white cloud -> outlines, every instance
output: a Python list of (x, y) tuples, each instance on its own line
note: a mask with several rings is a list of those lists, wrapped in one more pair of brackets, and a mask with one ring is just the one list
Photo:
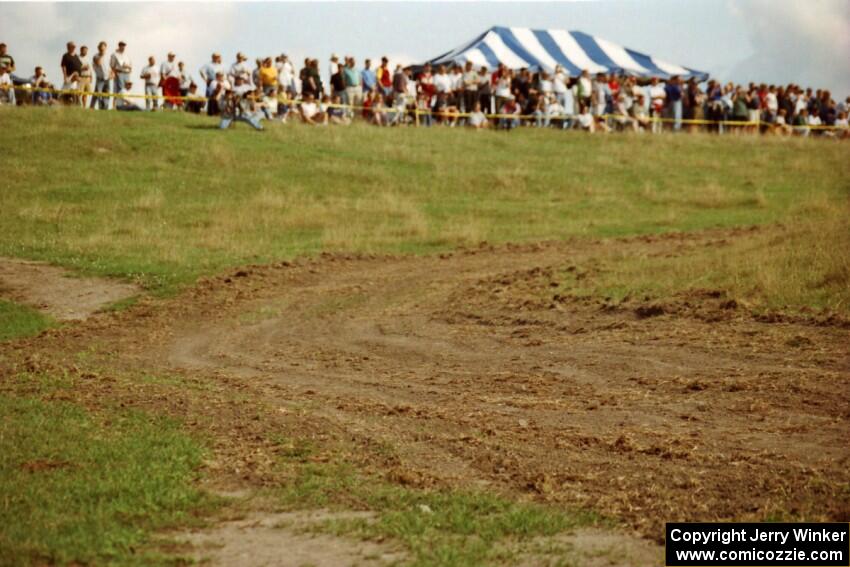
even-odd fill
[(194, 73), (207, 60), (222, 36), (232, 33), (232, 22), (236, 9), (236, 4), (164, 3), (127, 4), (123, 3), (35, 3), (31, 4), (7, 4), (0, 6), (0, 21), (4, 22), (1, 40), (7, 44), (10, 52), (16, 60), (17, 75), (30, 75), (36, 65), (43, 66), (55, 84), (61, 75), (59, 64), (67, 41), (74, 41), (78, 46), (87, 45), (91, 56), (95, 52), (97, 43), (102, 40), (107, 42), (109, 52), (113, 51), (121, 39), (127, 42), (127, 49), (134, 64), (134, 80), (145, 64), (149, 55), (154, 55), (158, 62), (163, 60), (168, 51), (175, 51), (179, 60), (186, 60), (188, 70)]
[(805, 86), (830, 88), (837, 100), (850, 94), (850, 2), (842, 0), (751, 0), (747, 2), (730, 2), (730, 9), (742, 22), (747, 30), (753, 53), (735, 66), (730, 73), (730, 78), (740, 82), (747, 81), (785, 83), (795, 82)]

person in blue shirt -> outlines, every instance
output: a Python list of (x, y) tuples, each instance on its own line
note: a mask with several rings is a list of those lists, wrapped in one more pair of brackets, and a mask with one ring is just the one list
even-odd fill
[(375, 72), (371, 68), (371, 59), (366, 59), (364, 63), (364, 67), (361, 71), (362, 89), (364, 94), (374, 92), (377, 80)]
[(668, 111), (668, 115), (674, 118), (674, 130), (679, 131), (682, 125), (683, 105), (682, 101), (683, 95), (681, 81), (679, 76), (673, 76), (667, 82), (665, 88), (666, 99), (665, 99)]

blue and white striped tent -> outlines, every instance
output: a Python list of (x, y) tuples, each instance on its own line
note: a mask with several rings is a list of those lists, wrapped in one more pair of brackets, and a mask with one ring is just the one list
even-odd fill
[(579, 31), (549, 30), (496, 26), (491, 28), (470, 42), (429, 61), (432, 65), (471, 62), (476, 66), (496, 67), (501, 63), (512, 69), (527, 67), (531, 69), (541, 69), (551, 72), (558, 63), (572, 76), (579, 75), (584, 68), (591, 73), (604, 72), (614, 72), (645, 77), (656, 76), (663, 79), (677, 74), (686, 79), (693, 77), (701, 81), (708, 79), (708, 73), (664, 61)]

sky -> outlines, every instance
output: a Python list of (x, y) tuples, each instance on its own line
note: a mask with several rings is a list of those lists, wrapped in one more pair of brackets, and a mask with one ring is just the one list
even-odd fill
[(214, 50), (222, 53), (225, 64), (234, 61), (236, 51), (244, 51), (250, 58), (287, 53), (299, 68), (305, 55), (320, 59), (324, 71), (331, 53), (354, 55), (358, 61), (388, 55), (392, 64), (423, 62), (470, 40), (493, 25), (580, 30), (671, 62), (708, 72), (716, 78), (738, 82), (794, 83), (831, 90), (836, 99), (850, 95), (850, 0), (603, 0), (552, 2), (350, 2), (276, 3), (221, 2), (159, 3), (0, 3), (0, 41), (8, 45), (20, 75), (30, 75), (35, 65), (42, 65), (55, 83), (60, 76), (59, 63), (67, 41), (88, 45), (92, 54), (98, 41), (106, 40), (111, 53), (120, 39), (126, 41), (136, 76), (150, 54), (160, 62), (171, 49), (195, 76)]

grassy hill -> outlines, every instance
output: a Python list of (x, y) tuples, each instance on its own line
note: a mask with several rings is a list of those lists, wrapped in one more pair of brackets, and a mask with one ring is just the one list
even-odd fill
[(529, 241), (577, 236), (601, 237), (781, 222), (796, 225), (803, 221), (845, 216), (850, 178), (846, 162), (847, 144), (816, 140), (738, 137), (597, 135), (527, 129), (506, 133), (440, 128), (379, 129), (374, 127), (320, 128), (274, 124), (261, 134), (240, 126), (222, 133), (210, 118), (170, 113), (128, 115), (61, 109), (0, 109), (3, 139), (0, 254), (45, 260), (91, 273), (133, 279), (154, 292), (168, 292), (201, 276), (237, 264), (271, 261), (324, 250), (421, 253), (481, 242)]
[[(572, 238), (590, 239), (759, 225), (759, 230), (723, 231), (692, 248), (658, 239), (652, 247), (593, 246), (592, 273), (569, 271), (572, 244), (564, 255), (564, 269), (545, 282), (544, 291), (620, 299), (632, 294), (660, 299), (690, 289), (719, 289), (753, 309), (802, 311), (811, 308), (850, 313), (850, 178), (846, 142), (708, 135), (608, 136), (524, 129), (508, 133), (447, 129), (312, 128), (272, 123), (262, 134), (241, 125), (222, 133), (214, 120), (199, 116), (1, 107), (0, 255), (43, 260), (87, 273), (136, 281), (153, 294), (168, 296), (202, 276), (247, 263), (262, 263), (326, 251), (426, 254), (465, 245)], [(0, 454), (0, 533), (0, 564), (187, 564), (165, 531), (209, 521), (224, 503), (204, 490), (198, 478), (217, 478), (209, 458), (227, 459), (227, 447), (275, 447), (276, 501), (294, 510), (322, 507), (336, 501), (375, 511), (379, 522), (330, 525), (334, 529), (372, 539), (401, 541), (421, 565), (506, 564), (515, 558), (509, 545), (604, 521), (588, 512), (480, 493), (424, 491), (364, 474), (345, 459), (363, 449), (342, 440), (318, 442), (328, 432), (309, 410), (314, 391), (269, 399), (262, 380), (226, 377), (197, 370), (165, 371), (124, 361), (126, 337), (113, 339), (111, 327), (90, 338), (77, 327), (22, 342), (7, 342), (57, 324), (35, 309), (0, 299)], [(789, 347), (784, 363), (794, 385), (770, 368), (770, 389), (752, 386), (752, 398), (733, 400), (736, 414), (761, 416), (771, 404), (781, 419), (776, 439), (797, 444), (786, 413), (798, 405), (818, 412), (817, 391), (795, 381), (842, 392), (829, 373), (830, 342), (795, 351), (812, 340), (779, 327), (765, 342)], [(811, 487), (810, 502), (832, 504), (841, 486), (802, 468)], [(686, 385), (662, 367), (650, 387), (666, 384), (679, 395)], [(744, 350), (715, 336), (728, 322), (698, 329), (722, 348)], [(745, 395), (747, 389), (727, 389), (726, 375), (705, 398)], [(842, 420), (798, 418), (815, 428), (836, 431)], [(176, 302), (166, 296), (143, 307), (168, 315)], [(637, 458), (629, 437), (619, 436), (610, 449)], [(699, 466), (734, 469), (742, 461), (730, 450), (734, 465), (698, 458)], [(379, 444), (364, 455), (395, 456), (395, 446)], [(794, 518), (798, 510), (781, 499), (777, 505), (784, 514), (765, 518)], [(594, 428), (603, 409), (588, 401), (586, 412)], [(777, 390), (788, 394), (787, 402), (763, 401)], [(700, 375), (684, 393), (703, 389), (707, 379)], [(638, 413), (635, 422), (652, 422), (658, 416)], [(488, 259), (514, 265), (497, 250)], [(132, 324), (132, 310), (114, 316)], [(708, 430), (712, 422), (700, 419), (693, 427)], [(636, 398), (620, 397), (625, 408)], [(323, 462), (329, 453), (341, 461)]]

